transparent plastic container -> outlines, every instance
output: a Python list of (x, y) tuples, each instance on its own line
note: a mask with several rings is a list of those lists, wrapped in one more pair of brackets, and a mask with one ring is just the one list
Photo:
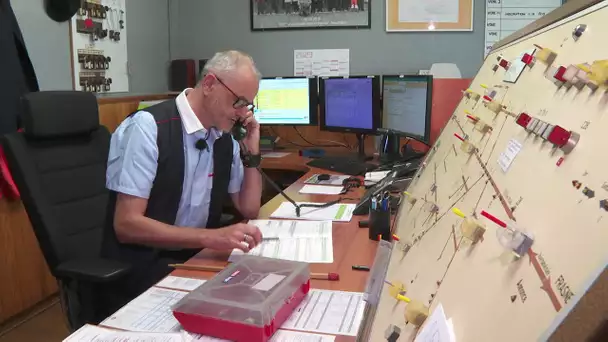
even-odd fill
[(264, 342), (268, 340), (306, 296), (310, 288), (310, 271), (307, 263), (253, 256), (243, 256), (238, 262), (231, 264), (211, 279), (187, 295), (172, 307), (173, 313), (184, 329), (190, 332), (236, 341)]

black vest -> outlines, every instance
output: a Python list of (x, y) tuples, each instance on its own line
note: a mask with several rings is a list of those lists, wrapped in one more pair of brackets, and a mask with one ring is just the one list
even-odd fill
[[(185, 156), (183, 138), (183, 127), (175, 100), (169, 100), (144, 109), (152, 114), (157, 124), (158, 167), (144, 216), (174, 226), (182, 193), (183, 181), (185, 173)], [(219, 228), (223, 205), (228, 199), (228, 189), (233, 157), (233, 141), (230, 134), (224, 134), (213, 143), (213, 179), (208, 219), (206, 228)], [(107, 214), (103, 250), (103, 256), (132, 263), (137, 263), (155, 259), (159, 250), (142, 245), (122, 244), (117, 240), (113, 224), (117, 192), (111, 191)]]

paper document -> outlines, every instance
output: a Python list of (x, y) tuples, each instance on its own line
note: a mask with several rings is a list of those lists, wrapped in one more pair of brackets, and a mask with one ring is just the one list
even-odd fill
[[(316, 334), (293, 331), (283, 330), (279, 329), (274, 333), (272, 337), (269, 341), (272, 342), (333, 342), (336, 338), (333, 336)], [(184, 341), (187, 342), (229, 342), (231, 341), (216, 338), (189, 333), (188, 332)]]
[(187, 342), (231, 342), (231, 341), (208, 336), (201, 335), (199, 334), (195, 334), (188, 332), (184, 331), (184, 341)]
[(169, 288), (187, 291), (192, 291), (197, 288), (205, 282), (205, 280), (192, 278), (171, 276), (168, 276), (162, 280), (154, 286)]
[[(353, 212), (357, 204), (350, 204), (338, 203), (328, 207), (323, 208), (307, 207), (302, 207), (300, 211), (300, 218), (296, 214), (295, 208), (291, 202), (284, 202), (269, 216), (272, 218), (299, 219), (304, 220), (330, 220), (340, 222), (349, 222), (352, 218)], [(312, 202), (297, 202), (299, 204), (310, 203)], [(321, 203), (312, 203), (315, 204), (323, 204)]]
[[(280, 239), (273, 241), (265, 241), (246, 254), (248, 255), (252, 255), (311, 263), (333, 263), (332, 221), (308, 221), (286, 220), (250, 220), (249, 223), (258, 226), (264, 238), (269, 238), (276, 237)], [(235, 262), (240, 256), (245, 255), (240, 249), (234, 249), (229, 258), (229, 262)]]
[(182, 342), (184, 341), (182, 333), (151, 333), (133, 332), (119, 331), (91, 325), (84, 325), (79, 329), (67, 338), (62, 341), (65, 342)]
[(350, 177), (351, 176), (345, 175), (329, 175), (329, 179), (327, 180), (318, 180), (318, 174), (315, 174), (308, 179), (303, 183), (308, 184), (329, 185), (340, 186), (344, 185), (342, 184), (344, 180)]
[(262, 158), (281, 158), (286, 156), (290, 154), (289, 152), (268, 152), (262, 154)]
[(331, 342), (335, 341), (335, 336), (317, 334), (283, 330), (278, 329), (275, 333), (270, 340), (270, 342)]
[(427, 0), (423, 1), (417, 0), (399, 0), (399, 22), (413, 22), (452, 23), (457, 23), (459, 18), (459, 0)]
[(508, 143), (505, 151), (500, 154), (498, 161), (499, 165), (503, 171), (503, 172), (507, 172), (510, 166), (515, 158), (522, 148), (522, 144), (515, 139), (511, 139)]
[(172, 314), (171, 307), (188, 293), (186, 292), (160, 288), (156, 287), (152, 287), (120, 309), (101, 323), (101, 325), (130, 331), (153, 332), (177, 332), (181, 330), (181, 326)]
[(294, 76), (348, 76), (350, 67), (349, 64), (349, 49), (318, 49), (316, 50), (294, 50)]
[(391, 171), (392, 170), (389, 170), (385, 171), (381, 171), (371, 172), (367, 172), (364, 179), (365, 181), (370, 180), (375, 181), (379, 181), (386, 177)]
[(299, 193), (306, 194), (318, 194), (337, 195), (343, 192), (343, 188), (341, 187), (334, 186), (316, 185), (304, 185), (299, 191)]
[(446, 318), (445, 313), (441, 304), (439, 304), (432, 312), (430, 316), (427, 318), (413, 342), (455, 342), (455, 339), (453, 331), (451, 331), (450, 324)]
[(364, 294), (357, 292), (331, 291), (325, 290), (311, 289), (308, 295), (285, 322), (281, 327), (285, 329), (299, 330), (340, 335), (356, 336), (362, 319), (365, 305), (363, 298)]

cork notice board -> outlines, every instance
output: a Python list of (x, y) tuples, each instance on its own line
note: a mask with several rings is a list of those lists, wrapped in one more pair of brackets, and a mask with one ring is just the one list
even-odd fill
[(427, 0), (423, 1), (417, 0), (386, 0), (386, 31), (390, 32), (409, 31), (473, 31), (473, 0)]

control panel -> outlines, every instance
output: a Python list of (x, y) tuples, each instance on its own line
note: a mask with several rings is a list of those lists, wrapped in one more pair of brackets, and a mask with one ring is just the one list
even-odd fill
[[(606, 267), (608, 255), (608, 158), (604, 149), (608, 136), (608, 46), (604, 43), (608, 25), (608, 3), (600, 2), (495, 50), (489, 54), (407, 190), (396, 224), (395, 233), (401, 239), (394, 242), (382, 292), (374, 314), (365, 318), (370, 326), (362, 340), (377, 341), (449, 341), (535, 341), (548, 339)], [(437, 337), (450, 329), (453, 336)], [(429, 340), (429, 330), (438, 338)], [(586, 330), (580, 340), (592, 333)]]

